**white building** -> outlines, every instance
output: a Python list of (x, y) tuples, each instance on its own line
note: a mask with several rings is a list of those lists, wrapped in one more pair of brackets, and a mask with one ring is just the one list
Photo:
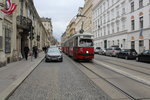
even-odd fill
[(137, 52), (140, 52), (144, 50), (142, 49), (150, 49), (150, 35), (149, 31), (150, 33), (149, 27), (150, 29), (150, 0), (140, 0), (94, 0), (93, 3), (93, 10), (92, 8), (93, 14), (93, 20), (92, 18), (93, 24), (93, 32), (95, 37), (94, 44), (95, 42), (95, 47), (98, 47), (107, 48), (113, 45), (117, 45), (121, 48), (135, 48)]
[(127, 16), (127, 21), (128, 25), (127, 23), (128, 37), (128, 48), (132, 48), (136, 49), (136, 51), (140, 53), (141, 52), (145, 49), (148, 50), (150, 49), (150, 0), (128, 0), (127, 7), (128, 8), (127, 11), (128, 15)]

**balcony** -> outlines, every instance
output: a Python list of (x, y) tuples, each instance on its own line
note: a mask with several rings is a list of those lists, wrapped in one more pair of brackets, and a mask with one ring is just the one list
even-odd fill
[(19, 15), (19, 16), (16, 17), (17, 23), (17, 27), (18, 29), (22, 29), (22, 30), (27, 32), (31, 31), (32, 20), (24, 16)]

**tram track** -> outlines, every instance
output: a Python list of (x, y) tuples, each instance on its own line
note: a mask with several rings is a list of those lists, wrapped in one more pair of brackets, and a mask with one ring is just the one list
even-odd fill
[[(117, 93), (113, 93), (113, 94), (115, 97), (116, 98), (117, 95), (122, 96), (118, 98), (118, 100), (120, 99), (131, 100), (137, 100), (135, 98), (130, 95), (119, 88), (113, 84), (111, 83), (103, 77), (101, 76), (97, 73), (83, 64), (83, 63), (73, 61), (71, 58), (70, 60), (68, 56), (65, 57), (69, 60), (75, 65), (79, 68), (79, 70), (85, 74), (86, 74), (86, 76), (87, 76), (91, 79), (91, 77), (87, 75), (89, 74), (90, 73), (87, 74), (85, 70), (84, 72), (84, 69), (82, 67), (83, 67), (92, 74), (93, 74), (100, 79), (102, 79), (104, 82), (105, 84), (105, 82), (111, 86), (107, 86), (110, 87), (114, 87), (112, 88), (116, 90), (112, 90), (113, 91), (119, 91), (119, 93), (115, 94)], [(92, 81), (98, 86), (97, 84), (99, 83), (95, 83), (93, 80)], [(112, 98), (112, 100), (113, 100), (117, 100), (115, 99), (113, 99), (113, 95)], [(103, 87), (99, 86), (101, 90), (101, 88)], [(94, 78), (92, 79), (97, 79), (98, 78)], [(80, 65), (81, 67), (79, 67)], [(109, 92), (109, 88), (108, 89)], [(111, 88), (110, 90), (111, 92)], [(101, 83), (100, 84), (101, 86)]]
[(122, 93), (126, 95), (130, 100), (138, 100), (135, 98), (131, 95), (127, 93), (120, 88), (110, 82), (105, 78), (101, 76), (97, 73), (92, 70), (82, 63), (79, 63), (88, 70), (95, 74), (95, 75), (99, 77), (114, 87)]
[[(144, 74), (150, 76), (150, 69), (149, 68), (145, 68), (145, 67), (139, 67), (139, 66), (137, 67), (138, 66), (132, 65), (132, 64), (127, 64), (127, 63), (124, 63), (122, 64), (122, 62), (113, 62), (113, 61), (108, 61), (108, 60), (101, 60), (102, 62), (109, 63), (109, 64), (112, 64), (117, 66), (119, 66), (123, 68), (126, 68), (126, 69), (132, 70), (141, 73), (141, 74)], [(126, 66), (124, 66), (123, 64), (126, 64)], [(127, 67), (128, 65), (129, 67)], [(138, 68), (138, 69), (135, 68)], [(138, 69), (140, 69), (138, 70)], [(142, 70), (144, 70), (142, 71)], [(133, 67), (134, 67), (134, 68)], [(146, 72), (147, 71), (147, 72)]]
[[(119, 58), (119, 61), (118, 58), (115, 58), (115, 57), (111, 57), (111, 59), (108, 59), (109, 58), (105, 59), (105, 61), (112, 61), (112, 62), (116, 62), (116, 59), (118, 63), (122, 63), (122, 64), (125, 64), (130, 66), (133, 66), (138, 68), (143, 68), (148, 70), (150, 70), (150, 67), (139, 66), (139, 65), (136, 65), (134, 64), (133, 63), (131, 64), (131, 63), (127, 63), (126, 60)], [(96, 58), (97, 60), (102, 60), (102, 59), (98, 59), (98, 58)], [(108, 56), (105, 56), (105, 57), (108, 57)], [(130, 60), (127, 60), (127, 61), (130, 61)], [(140, 62), (140, 63), (143, 63), (143, 62)], [(144, 64), (147, 64), (147, 63), (144, 63)], [(114, 58), (113, 60), (112, 58)], [(103, 61), (104, 61), (104, 60)]]
[[(135, 94), (131, 92), (131, 93), (126, 90), (124, 90), (124, 88), (118, 86), (112, 82), (111, 81), (110, 79), (105, 77), (102, 75), (101, 74), (98, 70), (102, 70), (98, 68), (96, 67), (98, 66), (102, 66), (100, 67), (106, 68), (106, 69), (116, 73), (116, 74), (121, 75), (122, 75), (128, 79), (134, 81), (134, 83), (141, 84), (143, 84), (145, 88), (145, 84), (147, 88), (148, 87), (150, 87), (146, 84), (141, 83), (143, 82), (139, 83), (141, 82), (135, 80), (135, 79), (128, 77), (126, 77), (126, 76), (122, 74), (117, 72), (105, 67), (104, 65), (93, 63), (78, 62), (74, 62), (72, 59), (73, 64), (74, 63), (78, 66), (80, 65), (93, 74), (100, 79), (106, 82), (105, 84), (108, 84), (115, 89), (125, 96), (126, 96), (126, 99), (124, 100), (150, 100), (150, 97), (148, 96), (144, 96), (138, 97), (132, 94)], [(88, 76), (89, 75), (85, 73), (82, 68), (79, 68), (80, 70)], [(103, 88), (103, 84), (102, 86), (100, 82), (99, 87), (102, 88)], [(97, 79), (91, 79), (93, 81)], [(97, 86), (96, 80), (95, 83)], [(137, 92), (137, 94), (139, 93), (141, 92)], [(91, 67), (88, 66), (91, 65)], [(143, 74), (142, 71), (141, 74)], [(150, 93), (150, 92), (148, 89), (149, 93)], [(147, 75), (149, 74), (144, 74)], [(114, 100), (116, 100), (115, 98)]]

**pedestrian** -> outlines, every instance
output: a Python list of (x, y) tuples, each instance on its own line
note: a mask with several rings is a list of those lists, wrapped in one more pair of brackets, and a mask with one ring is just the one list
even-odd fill
[(29, 48), (27, 44), (26, 44), (24, 48), (24, 52), (25, 58), (27, 61), (28, 59)]
[(38, 50), (37, 46), (33, 46), (33, 54), (36, 59), (38, 54)]
[(42, 48), (45, 53), (46, 53), (47, 49), (47, 47), (45, 46)]

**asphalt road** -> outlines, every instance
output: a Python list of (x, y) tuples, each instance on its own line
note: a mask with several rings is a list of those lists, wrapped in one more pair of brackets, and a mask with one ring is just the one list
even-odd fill
[(64, 57), (64, 61), (62, 63), (60, 62), (54, 62), (46, 63), (43, 61), (29, 76), (18, 88), (10, 97), (8, 100), (110, 100), (110, 98), (99, 88), (84, 74), (73, 64), (67, 59), (69, 58)]

